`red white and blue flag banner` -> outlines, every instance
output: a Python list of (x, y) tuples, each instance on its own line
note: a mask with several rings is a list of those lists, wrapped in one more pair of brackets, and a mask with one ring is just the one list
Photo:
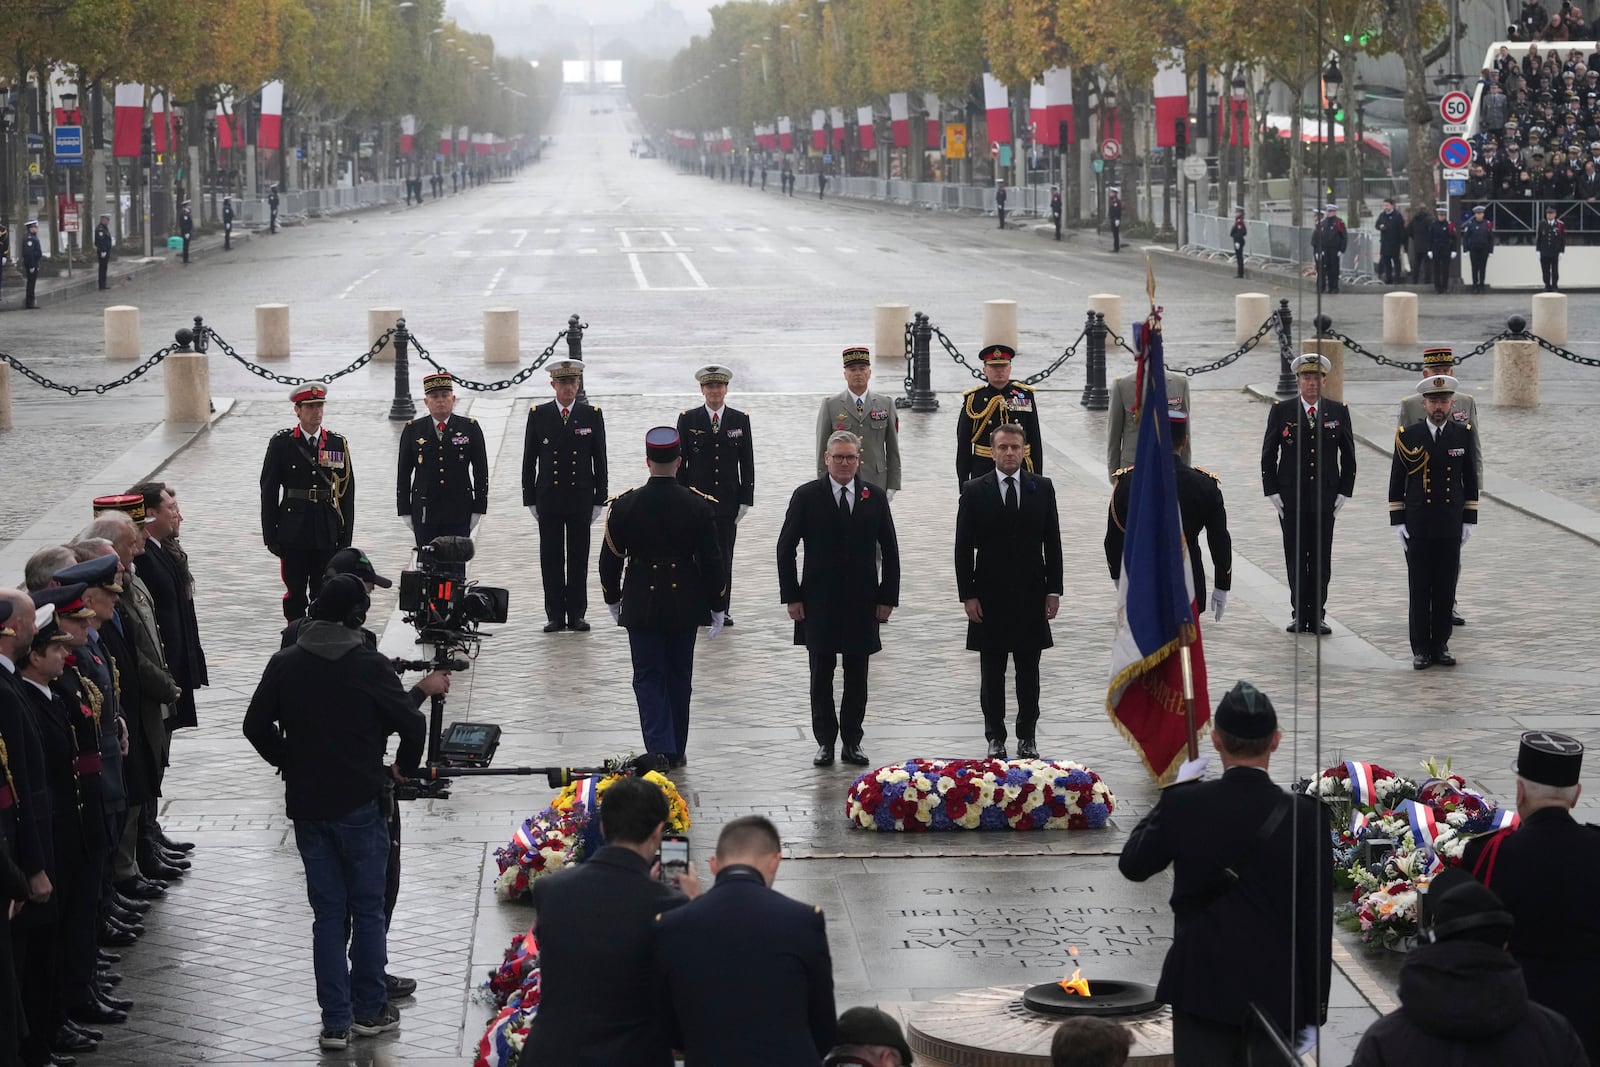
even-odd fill
[(1075, 118), (1073, 112), (1072, 73), (1070, 68), (1052, 68), (1042, 74), (1042, 81), (1033, 83), (1030, 92), (1030, 120), (1034, 127), (1036, 144), (1055, 147), (1060, 146), (1060, 123), (1066, 122), (1069, 141), (1076, 141)]
[(812, 111), (811, 119), (812, 141), (812, 148), (819, 152), (825, 151), (826, 147), (826, 110), (818, 108)]
[(926, 92), (923, 95), (923, 103), (926, 114), (925, 145), (928, 150), (940, 150), (942, 146), (941, 102), (938, 93)]
[(1431, 874), (1443, 868), (1443, 864), (1434, 849), (1439, 830), (1433, 808), (1429, 805), (1408, 799), (1402, 802), (1399, 809), (1404, 813), (1410, 825), (1416, 846), (1425, 853), (1427, 864), (1426, 870)]
[(890, 93), (889, 102), (894, 148), (906, 148), (910, 145), (909, 128), (909, 102), (907, 93)]
[(243, 146), (243, 139), (238, 128), (233, 98), (231, 92), (219, 94), (216, 119), (219, 151)]
[(1191, 654), (1197, 735), (1211, 715), (1191, 570), (1188, 562), (1177, 499), (1158, 311), (1153, 308), (1150, 318), (1135, 327), (1137, 343), (1146, 361), (1145, 416), (1139, 423), (1135, 466), (1125, 477), (1132, 478), (1119, 586), (1117, 631), (1112, 648), (1106, 709), (1115, 727), (1127, 739), (1158, 784), (1167, 784), (1187, 755), (1188, 733), (1184, 706), (1180, 648), (1182, 626), (1194, 626)]
[(874, 108), (869, 105), (857, 109), (857, 118), (860, 149), (864, 151), (874, 150), (876, 146)]
[(168, 152), (168, 143), (174, 139), (171, 137), (170, 118), (166, 108), (166, 99), (164, 93), (157, 93), (152, 96), (151, 109), (153, 132), (153, 151), (158, 154)]
[(411, 114), (401, 115), (400, 122), (401, 133), (400, 140), (400, 154), (408, 156), (412, 155), (415, 148), (416, 116)]
[(1183, 63), (1183, 55), (1180, 50), (1172, 59), (1163, 60), (1158, 66), (1153, 83), (1157, 145), (1164, 147), (1174, 147), (1177, 123), (1186, 122), (1189, 114), (1189, 102), (1187, 77)]
[(468, 125), (462, 125), (457, 128), (456, 141), (456, 150), (458, 155), (464, 156), (468, 154), (471, 141), (470, 136), (470, 129)]
[(989, 72), (986, 60), (983, 80), (988, 139), (992, 144), (1009, 144), (1012, 140), (1009, 92), (1009, 88)]
[(263, 84), (257, 143), (258, 147), (264, 149), (281, 149), (283, 101), (284, 86), (282, 81), (274, 81)]
[(453, 139), (450, 135), (449, 127), (445, 127), (441, 132), (439, 143), (438, 153), (443, 156), (448, 156), (452, 155), (454, 144)]
[(781, 151), (789, 151), (793, 149), (792, 122), (791, 117), (783, 116), (778, 119), (778, 146)]
[(1375, 774), (1370, 763), (1346, 760), (1345, 765), (1351, 797), (1351, 815), (1350, 832), (1358, 837), (1368, 824), (1369, 818), (1362, 808), (1378, 804), (1375, 782)]
[(831, 149), (836, 152), (843, 149), (845, 145), (846, 132), (844, 112), (843, 107), (835, 107), (830, 109), (830, 119), (832, 127), (832, 134)]
[(144, 88), (142, 84), (132, 83), (118, 83), (114, 92), (114, 118), (113, 153), (116, 158), (137, 158), (141, 153), (144, 106)]

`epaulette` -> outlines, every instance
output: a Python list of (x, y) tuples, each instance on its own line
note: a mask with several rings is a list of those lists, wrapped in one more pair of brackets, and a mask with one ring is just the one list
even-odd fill
[(1026, 392), (1034, 392), (1034, 387), (1022, 382), (1012, 381), (1007, 383)]
[(964, 391), (963, 396), (970, 396), (979, 392), (989, 386), (985, 383)]
[(292, 426), (287, 428), (283, 428), (275, 432), (274, 438), (288, 435), (292, 433), (294, 428)]
[(607, 499), (604, 503), (608, 506), (622, 497), (634, 492), (637, 487), (631, 487)]
[(599, 413), (601, 410), (600, 406), (595, 404), (590, 405), (594, 412)]
[(1114, 471), (1111, 477), (1114, 482), (1125, 474), (1133, 470), (1133, 466), (1130, 465)]
[(1214, 473), (1202, 467), (1195, 465), (1193, 469), (1211, 478), (1220, 488), (1221, 482), (1220, 477)]
[(821, 915), (823, 914), (823, 909), (819, 906), (814, 906), (814, 914)]
[(689, 486), (690, 491), (695, 493), (710, 502), (714, 504), (719, 502), (717, 498), (693, 486)]

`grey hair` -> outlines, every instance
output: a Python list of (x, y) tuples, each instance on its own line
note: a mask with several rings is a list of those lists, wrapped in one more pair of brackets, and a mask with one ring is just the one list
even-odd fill
[(848, 443), (856, 447), (860, 451), (862, 442), (859, 435), (847, 430), (840, 429), (831, 433), (826, 442), (825, 453), (835, 443)]
[(63, 545), (56, 545), (43, 547), (32, 554), (25, 565), (24, 578), (25, 587), (30, 591), (36, 591), (49, 586), (55, 573), (78, 562), (73, 550)]
[(68, 546), (73, 552), (77, 561), (82, 562), (94, 559), (115, 551), (115, 545), (111, 540), (101, 537), (79, 538)]
[(94, 539), (102, 539), (114, 544), (117, 536), (127, 530), (138, 530), (132, 519), (126, 512), (116, 511), (107, 511), (94, 519), (75, 537), (75, 542), (84, 542)]
[(1553, 805), (1558, 803), (1570, 808), (1576, 803), (1579, 793), (1579, 785), (1555, 786), (1532, 781), (1519, 775), (1517, 780), (1521, 784), (1528, 799), (1539, 805)]

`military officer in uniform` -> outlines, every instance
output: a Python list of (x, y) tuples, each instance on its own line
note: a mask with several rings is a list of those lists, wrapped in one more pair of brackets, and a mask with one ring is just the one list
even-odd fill
[(278, 187), (275, 183), (270, 186), (267, 201), (269, 209), (269, 234), (276, 234), (279, 205)]
[(1600, 1062), (1600, 1016), (1593, 1008), (1600, 999), (1600, 913), (1594, 906), (1592, 887), (1600, 876), (1600, 827), (1575, 821), (1572, 810), (1579, 799), (1583, 744), (1566, 734), (1541, 731), (1522, 733), (1516, 765), (1516, 809), (1521, 824), (1468, 843), (1461, 865), (1498, 895), (1515, 922), (1507, 948), (1521, 966), (1529, 998), (1564, 1015), (1578, 1033), (1591, 1062)]
[(26, 224), (26, 231), (23, 242), (22, 257), (22, 264), (25, 280), (25, 309), (37, 309), (35, 290), (43, 255), (42, 247), (37, 235), (38, 221), (30, 218)]
[(1433, 665), (1454, 666), (1456, 661), (1448, 649), (1461, 551), (1478, 519), (1478, 482), (1472, 434), (1449, 415), (1457, 378), (1438, 373), (1421, 381), (1416, 390), (1423, 398), (1428, 417), (1396, 432), (1389, 487), (1389, 514), (1406, 554), (1409, 592), (1409, 627), (1414, 669), (1421, 670)]
[(1344, 403), (1321, 397), (1321, 385), (1331, 366), (1329, 359), (1314, 353), (1298, 356), (1291, 365), (1299, 384), (1299, 396), (1275, 403), (1269, 413), (1261, 457), (1263, 494), (1272, 502), (1280, 520), (1294, 617), (1286, 631), (1331, 634), (1323, 618), (1331, 567), (1332, 539), (1335, 516), (1353, 495), (1356, 463), (1350, 412)]
[[(713, 501), (719, 546), (724, 569), (724, 585), (731, 591), (731, 576), (737, 524), (753, 504), (754, 464), (752, 431), (748, 414), (726, 406), (725, 401), (733, 370), (720, 366), (706, 366), (695, 373), (706, 403), (681, 412), (676, 424), (683, 456), (677, 475), (679, 483), (700, 491)], [(724, 626), (734, 625), (730, 612), (724, 619)]]
[(193, 229), (193, 220), (190, 208), (191, 200), (187, 199), (182, 200), (179, 219), (179, 226), (182, 239), (182, 263), (189, 264), (189, 252)]
[(260, 481), (263, 540), (269, 551), (279, 558), (286, 591), (283, 600), (284, 616), (290, 623), (302, 617), (321, 588), (329, 560), (336, 551), (352, 544), (356, 494), (353, 465), (346, 438), (321, 426), (328, 389), (323, 384), (313, 383), (298, 387), (290, 394), (298, 421), (296, 426), (278, 431), (269, 441)]
[[(1137, 454), (1138, 424), (1143, 402), (1145, 368), (1142, 364), (1132, 373), (1118, 377), (1111, 388), (1107, 419), (1107, 474), (1114, 482), (1118, 471), (1131, 467)], [(1191, 410), (1188, 376), (1169, 370), (1165, 372), (1168, 413), (1188, 415)], [(1181, 458), (1185, 465), (1192, 463), (1191, 447), (1186, 433)]]
[(720, 633), (729, 599), (720, 553), (713, 502), (703, 491), (678, 484), (681, 440), (673, 427), (655, 427), (646, 433), (645, 450), (649, 479), (644, 486), (621, 493), (611, 504), (605, 527), (598, 569), (604, 600), (614, 620), (628, 630), (635, 693), (646, 751), (665, 756), (673, 768), (685, 765), (695, 640), (699, 625), (709, 612), (711, 639)]
[(992, 472), (996, 468), (990, 453), (989, 434), (995, 425), (1015, 422), (1023, 427), (1027, 441), (1024, 456), (1024, 468), (1028, 473), (1042, 474), (1043, 446), (1033, 387), (1010, 380), (1015, 351), (1005, 344), (992, 344), (979, 351), (987, 384), (966, 391), (957, 425), (956, 469), (958, 488), (970, 480)]
[(0, 303), (3, 303), (4, 277), (5, 268), (11, 259), (10, 248), (10, 235), (9, 228), (0, 222)]
[(234, 218), (234, 210), (230, 197), (224, 195), (222, 206), (222, 218), (224, 234), (224, 250), (231, 250), (231, 235)]
[[(484, 435), (476, 420), (454, 414), (453, 378), (447, 371), (424, 375), (423, 384), (428, 415), (408, 423), (400, 437), (397, 482), (397, 513), (410, 523), (417, 546), (429, 544), (437, 536), (468, 536), (488, 507), (488, 468)], [(442, 564), (443, 568), (456, 568), (464, 576), (464, 564)]]
[(113, 245), (113, 239), (108, 223), (111, 216), (107, 213), (101, 213), (94, 235), (94, 243), (97, 255), (98, 271), (98, 289), (103, 290), (108, 289), (108, 267)]
[(901, 487), (901, 461), (898, 440), (898, 419), (893, 399), (867, 389), (872, 375), (870, 350), (865, 346), (850, 346), (843, 350), (844, 377), (847, 383), (847, 389), (823, 401), (819, 410), (816, 432), (817, 476), (825, 475), (827, 442), (831, 434), (840, 429), (849, 430), (861, 439), (861, 477), (883, 488), (891, 495)]
[(604, 418), (600, 408), (577, 399), (584, 367), (580, 360), (553, 361), (549, 370), (556, 399), (531, 407), (526, 426), (522, 478), (523, 503), (538, 522), (540, 537), (540, 562), (547, 622), (545, 634), (568, 629), (584, 633), (592, 628), (585, 618), (590, 527), (603, 513), (608, 484)]
[[(1482, 489), (1484, 476), (1483, 459), (1478, 414), (1474, 396), (1459, 390), (1453, 395), (1449, 418), (1469, 430), (1473, 441), (1473, 449), (1478, 485)], [(1425, 349), (1422, 360), (1424, 379), (1438, 374), (1451, 375), (1455, 373), (1452, 349), (1446, 347)], [(1422, 395), (1413, 389), (1402, 397), (1399, 410), (1397, 429), (1403, 429), (1425, 419), (1426, 413)], [(1466, 625), (1460, 614), (1453, 611), (1451, 623), (1455, 626)]]

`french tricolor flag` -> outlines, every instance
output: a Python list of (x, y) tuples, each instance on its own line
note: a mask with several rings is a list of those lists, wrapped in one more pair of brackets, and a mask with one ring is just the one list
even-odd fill
[(166, 108), (165, 96), (161, 93), (157, 93), (152, 96), (151, 107), (153, 130), (153, 151), (158, 154), (168, 152), (168, 144), (171, 139), (170, 120)]
[(1058, 147), (1060, 143), (1060, 123), (1066, 122), (1069, 142), (1075, 139), (1071, 68), (1053, 68), (1044, 72), (1041, 82), (1035, 82), (1030, 88), (1030, 121), (1033, 125), (1037, 143), (1044, 146)]
[(401, 155), (409, 156), (413, 154), (415, 144), (416, 122), (416, 116), (412, 114), (401, 115), (400, 122), (401, 129), (400, 146)]
[(233, 99), (231, 93), (220, 95), (217, 110), (218, 149), (227, 150), (242, 145), (243, 141), (238, 128)]
[(814, 150), (821, 152), (826, 150), (826, 112), (821, 108), (813, 110), (811, 118), (812, 138), (812, 146)]
[(983, 79), (988, 136), (989, 141), (995, 144), (1009, 144), (1012, 139), (1009, 93), (1008, 87), (988, 71), (986, 61)]
[(842, 107), (835, 107), (830, 109), (830, 115), (832, 127), (832, 150), (836, 152), (844, 149), (846, 131), (845, 126), (844, 111)]
[(1174, 58), (1162, 61), (1157, 70), (1153, 83), (1157, 145), (1172, 148), (1175, 144), (1175, 133), (1178, 122), (1187, 122), (1189, 107), (1187, 79), (1181, 50)]
[(893, 146), (897, 148), (906, 148), (910, 146), (909, 127), (909, 105), (908, 94), (903, 92), (889, 94), (890, 113), (893, 137)]
[(857, 118), (860, 150), (870, 151), (875, 149), (876, 144), (874, 123), (875, 119), (873, 106), (868, 105), (857, 109)]
[(778, 119), (778, 146), (780, 150), (786, 152), (792, 150), (793, 146), (792, 121), (790, 117), (785, 116)]
[(456, 139), (456, 153), (463, 156), (467, 155), (469, 151), (470, 139), (470, 129), (468, 125), (462, 125), (457, 128)]
[(281, 148), (284, 85), (282, 81), (271, 81), (263, 86), (257, 146), (263, 149), (277, 149)]
[(438, 153), (443, 156), (448, 156), (452, 155), (453, 147), (453, 140), (450, 135), (448, 126), (441, 132)]
[(113, 155), (118, 158), (137, 158), (141, 152), (144, 106), (144, 88), (142, 84), (132, 83), (118, 83), (114, 92), (114, 118)]
[(942, 144), (941, 102), (938, 93), (926, 92), (923, 96), (924, 109), (926, 113), (925, 146), (931, 150), (938, 150)]

